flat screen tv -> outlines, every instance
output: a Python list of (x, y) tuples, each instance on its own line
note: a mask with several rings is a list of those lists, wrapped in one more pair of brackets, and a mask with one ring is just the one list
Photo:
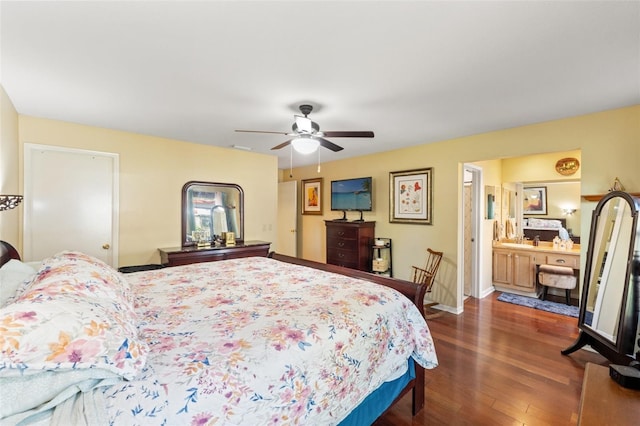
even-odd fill
[(331, 181), (331, 211), (372, 211), (372, 177), (363, 177), (357, 178)]

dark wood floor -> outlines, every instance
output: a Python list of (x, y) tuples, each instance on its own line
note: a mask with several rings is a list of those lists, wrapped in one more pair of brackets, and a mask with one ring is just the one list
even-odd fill
[(427, 321), (435, 341), (439, 364), (437, 368), (426, 371), (426, 402), (422, 411), (412, 419), (410, 395), (406, 396), (391, 410), (376, 422), (376, 426), (433, 425), (576, 425), (585, 363), (591, 362), (607, 366), (607, 360), (598, 354), (587, 350), (580, 350), (566, 357), (559, 352), (573, 343), (578, 334), (577, 319), (497, 301), (498, 292), (483, 299), (468, 299), (462, 315), (449, 314)]

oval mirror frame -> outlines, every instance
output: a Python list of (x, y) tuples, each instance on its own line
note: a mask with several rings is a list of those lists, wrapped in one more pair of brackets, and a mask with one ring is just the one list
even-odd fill
[(242, 188), (236, 184), (199, 181), (189, 181), (182, 188), (182, 247), (197, 245), (194, 232), (207, 231), (210, 239), (224, 232), (234, 232), (236, 241), (240, 243), (244, 241), (244, 193)]
[(638, 233), (638, 217), (640, 210), (640, 201), (623, 191), (612, 191), (605, 195), (598, 203), (592, 214), (591, 224), (578, 322), (580, 333), (575, 343), (560, 353), (567, 355), (588, 344), (594, 349), (611, 361), (620, 364), (627, 364), (633, 360), (634, 343), (637, 331), (639, 307), (636, 296), (640, 290), (634, 271), (634, 262), (637, 262), (638, 252), (636, 237)]

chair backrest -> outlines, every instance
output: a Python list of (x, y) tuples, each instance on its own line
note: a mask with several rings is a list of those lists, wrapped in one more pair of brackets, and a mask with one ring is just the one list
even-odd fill
[(427, 252), (427, 257), (425, 267), (421, 268), (416, 266), (412, 266), (412, 281), (426, 286), (426, 292), (430, 292), (432, 288), (434, 281), (436, 275), (443, 256), (443, 252), (435, 251), (428, 247)]

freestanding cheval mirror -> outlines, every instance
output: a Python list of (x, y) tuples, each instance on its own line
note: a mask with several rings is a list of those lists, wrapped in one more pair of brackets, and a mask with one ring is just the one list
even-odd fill
[(240, 242), (244, 241), (244, 194), (242, 188), (235, 184), (191, 181), (185, 184), (182, 189), (182, 246), (192, 246), (198, 243), (198, 239), (208, 240), (227, 232), (234, 232), (236, 241)]
[(604, 196), (593, 211), (578, 323), (580, 334), (575, 343), (560, 353), (567, 355), (586, 345), (590, 346), (613, 363), (626, 365), (635, 360), (634, 352), (638, 350), (638, 319), (640, 312), (640, 241), (638, 223), (638, 216), (640, 209), (640, 201), (623, 191), (612, 191)]

